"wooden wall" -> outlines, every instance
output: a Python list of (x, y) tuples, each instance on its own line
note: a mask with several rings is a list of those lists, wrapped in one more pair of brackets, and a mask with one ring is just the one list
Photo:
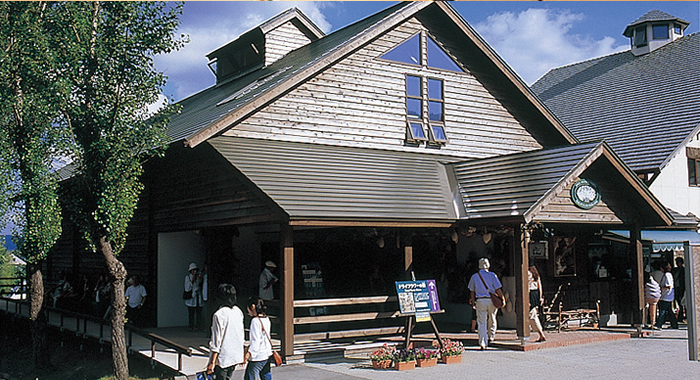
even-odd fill
[[(515, 118), (470, 74), (423, 68), (378, 59), (386, 52), (425, 28), (416, 19), (412, 19), (340, 62), (225, 133), (227, 135), (337, 145), (450, 154), (476, 158), (487, 157), (534, 149), (541, 147)], [(405, 74), (428, 76), (444, 80), (446, 131), (450, 142), (440, 149), (404, 145), (406, 144)]]
[(290, 21), (285, 23), (279, 27), (268, 32), (265, 36), (265, 66), (268, 66), (276, 61), (291, 51), (296, 49), (309, 43), (310, 39), (305, 35)]

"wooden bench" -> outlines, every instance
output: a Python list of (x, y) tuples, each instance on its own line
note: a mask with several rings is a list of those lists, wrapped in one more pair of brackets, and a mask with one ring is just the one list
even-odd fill
[(543, 328), (555, 328), (559, 333), (563, 329), (574, 329), (582, 327), (586, 325), (599, 328), (600, 314), (600, 300), (595, 300), (595, 309), (591, 308), (576, 308), (578, 307), (564, 309), (564, 303), (562, 297), (562, 285), (560, 285), (548, 306), (543, 306), (543, 317), (544, 319)]

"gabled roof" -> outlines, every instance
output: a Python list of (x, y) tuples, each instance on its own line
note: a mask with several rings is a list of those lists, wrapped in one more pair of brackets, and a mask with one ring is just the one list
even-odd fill
[(632, 37), (632, 32), (635, 26), (645, 23), (651, 22), (673, 21), (682, 25), (682, 29), (685, 29), (689, 24), (689, 22), (666, 13), (658, 10), (652, 10), (647, 13), (627, 26), (623, 34), (627, 37)]
[(422, 153), (395, 152), (371, 149), (331, 146), (301, 143), (220, 136), (207, 140), (213, 147), (289, 215), (290, 223), (318, 223), (323, 220), (342, 221), (386, 221), (452, 223), (457, 218), (444, 167), (440, 162), (446, 157)]
[[(576, 142), (576, 138), (550, 113), (508, 67), (466, 23), (449, 4), (438, 2), (403, 2), (328, 35), (290, 53), (271, 65), (234, 81), (207, 89), (180, 102), (182, 108), (180, 113), (171, 117), (168, 134), (174, 141), (184, 140), (187, 145), (194, 146), (217, 134), (221, 133), (318, 73), (379, 37), (384, 33), (425, 9), (431, 9), (430, 14), (441, 16), (443, 21), (452, 22), (460, 36), (464, 36), (463, 42), (480, 52), (477, 68), (489, 65), (495, 68), (485, 70), (484, 75), (502, 77), (498, 84), (508, 81), (507, 90), (501, 98), (517, 97), (523, 110), (517, 117), (529, 121), (529, 126), (543, 130), (537, 137), (549, 145)], [(470, 54), (464, 59), (470, 59)]]
[[(600, 188), (603, 195), (615, 192), (615, 197), (631, 196), (640, 200), (638, 204), (646, 205), (643, 213), (647, 223), (660, 223), (668, 225), (672, 222), (671, 215), (641, 182), (637, 176), (629, 170), (604, 142), (585, 144), (533, 151), (490, 158), (451, 163), (466, 212), (466, 219), (491, 219), (555, 222), (560, 220), (550, 220), (539, 214), (573, 182), (599, 160), (605, 160), (608, 164), (603, 171), (602, 177), (608, 179), (618, 176), (616, 189)], [(627, 194), (622, 193), (621, 188), (624, 182)], [(588, 177), (596, 178), (596, 174), (589, 172)], [(578, 214), (585, 214), (580, 209)]]
[(697, 71), (700, 66), (700, 34), (696, 33), (681, 38), (642, 56), (634, 56), (630, 50), (551, 70), (533, 85), (532, 89), (581, 141), (597, 141), (605, 139), (633, 170), (643, 172), (657, 171), (664, 167), (676, 151), (700, 125), (700, 76)]

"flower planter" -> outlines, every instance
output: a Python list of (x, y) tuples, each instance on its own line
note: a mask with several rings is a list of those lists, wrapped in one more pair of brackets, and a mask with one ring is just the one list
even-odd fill
[(409, 361), (407, 362), (395, 362), (395, 369), (399, 371), (414, 369), (417, 362), (413, 361)]
[(373, 359), (372, 364), (373, 369), (387, 369), (391, 367), (392, 361), (390, 360), (374, 360)]
[(416, 365), (419, 367), (426, 367), (435, 366), (437, 363), (437, 358), (432, 358), (428, 359), (416, 359)]
[(442, 362), (446, 364), (450, 364), (459, 363), (462, 361), (462, 355), (453, 355), (451, 356), (443, 356), (441, 359)]

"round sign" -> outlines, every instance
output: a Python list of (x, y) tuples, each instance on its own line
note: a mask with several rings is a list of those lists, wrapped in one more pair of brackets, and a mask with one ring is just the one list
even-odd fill
[(600, 194), (597, 186), (591, 180), (581, 179), (571, 187), (571, 199), (577, 207), (588, 210), (592, 208), (598, 204), (600, 200)]

